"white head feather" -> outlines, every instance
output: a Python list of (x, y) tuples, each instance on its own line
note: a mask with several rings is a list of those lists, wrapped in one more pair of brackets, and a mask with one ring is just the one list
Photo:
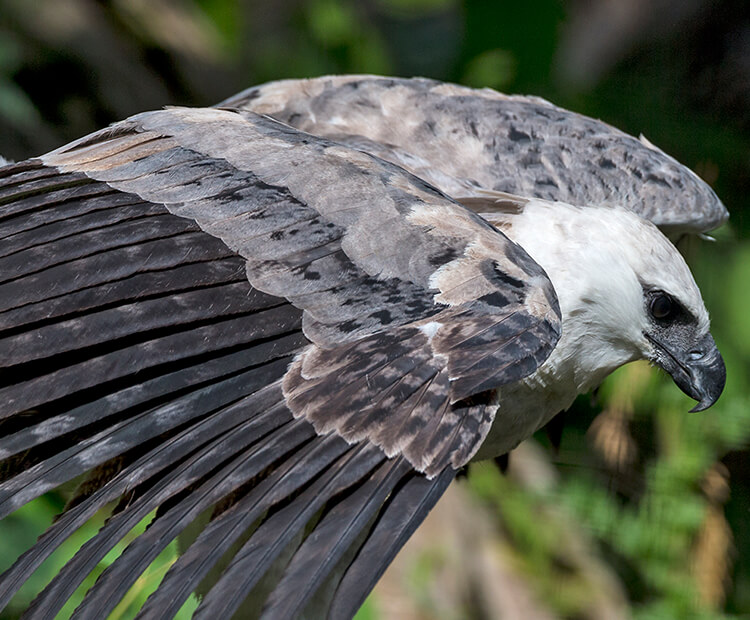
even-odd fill
[(483, 216), (523, 247), (546, 271), (556, 289), (562, 313), (562, 336), (549, 358), (537, 371), (523, 381), (500, 388), (498, 396), (498, 409), (492, 428), (474, 459), (479, 460), (504, 454), (545, 424), (557, 413), (568, 408), (577, 395), (597, 387), (606, 376), (621, 365), (639, 359), (654, 359), (654, 344), (644, 335), (655, 328), (649, 316), (646, 291), (659, 290), (671, 294), (697, 322), (697, 332), (708, 333), (709, 319), (697, 286), (683, 258), (669, 240), (651, 223), (626, 210), (608, 207), (580, 207), (531, 199), (518, 213), (487, 214)]
[(557, 292), (563, 316), (562, 338), (545, 367), (557, 374), (570, 374), (578, 392), (584, 392), (596, 386), (605, 376), (624, 363), (649, 357), (653, 346), (644, 335), (651, 326), (644, 297), (644, 290), (660, 290), (669, 294), (697, 319), (700, 333), (708, 333), (709, 319), (698, 288), (684, 260), (672, 243), (651, 223), (626, 210), (608, 207), (579, 207), (533, 199), (517, 215), (505, 216), (497, 222), (508, 236), (521, 245), (547, 272)]

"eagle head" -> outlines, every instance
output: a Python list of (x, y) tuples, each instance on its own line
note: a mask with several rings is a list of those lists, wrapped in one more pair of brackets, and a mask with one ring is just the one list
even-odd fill
[(699, 402), (691, 411), (702, 411), (716, 402), (723, 390), (726, 377), (724, 362), (711, 335), (709, 318), (699, 290), (685, 261), (673, 244), (651, 223), (624, 209), (609, 207), (579, 207), (533, 199), (516, 217), (504, 219), (502, 228), (513, 240), (522, 245), (549, 275), (559, 298), (562, 314), (562, 338), (546, 365), (546, 371), (564, 381), (573, 381), (577, 394), (594, 388), (613, 370), (630, 361), (646, 359), (665, 370), (681, 390)]

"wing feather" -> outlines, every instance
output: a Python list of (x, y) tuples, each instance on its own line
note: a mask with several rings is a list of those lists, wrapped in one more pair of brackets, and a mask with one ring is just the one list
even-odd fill
[(546, 199), (580, 205), (616, 204), (630, 209), (659, 226), (666, 234), (701, 233), (719, 227), (728, 217), (727, 210), (710, 187), (695, 174), (643, 138), (632, 137), (603, 122), (560, 108), (537, 97), (509, 96), (487, 89), (480, 90), (423, 79), (403, 79), (361, 75), (278, 81), (249, 89), (218, 104), (222, 107), (240, 108), (268, 115), (304, 131), (364, 150), (401, 166), (482, 213), (494, 210), (486, 208), (488, 192)]
[[(153, 521), (148, 530), (135, 539), (126, 550), (100, 577), (88, 593), (74, 615), (80, 617), (100, 617), (108, 615), (142, 572), (158, 555), (199, 513), (248, 480), (279, 457), (279, 441), (286, 441), (292, 446), (309, 438), (312, 432), (301, 424), (288, 421), (282, 433), (273, 441), (257, 444), (258, 437), (253, 424), (239, 425), (181, 463), (155, 484), (129, 502), (128, 509), (112, 516), (93, 538), (87, 541), (35, 600), (28, 611), (40, 617), (54, 617), (86, 576), (116, 544), (136, 525), (151, 512), (191, 484), (203, 481), (183, 500), (178, 502), (159, 518)], [(219, 471), (215, 471), (218, 463), (223, 463), (227, 456), (232, 457)]]
[(277, 586), (269, 598), (263, 612), (264, 618), (292, 618), (300, 616), (307, 605), (343, 559), (361, 537), (362, 532), (371, 524), (395, 486), (411, 468), (405, 460), (396, 460), (379, 469), (376, 475), (370, 477), (360, 485), (344, 500), (333, 506), (320, 521), (313, 534), (304, 541), (291, 560)]
[(336, 467), (329, 467), (326, 472), (303, 493), (264, 522), (245, 545), (241, 548), (215, 585), (205, 597), (195, 614), (195, 618), (218, 617), (231, 617), (252, 589), (271, 566), (290, 547), (299, 545), (299, 536), (310, 520), (330, 499), (356, 484), (377, 468), (375, 479), (388, 472), (404, 466), (401, 460), (383, 462), (384, 458), (381, 452), (365, 444), (357, 447), (342, 457)]
[[(290, 421), (268, 440), (238, 453), (235, 458), (196, 488), (191, 490), (186, 498), (171, 505), (151, 524), (148, 530), (135, 539), (121, 556), (107, 568), (86, 595), (73, 617), (99, 618), (110, 613), (144, 570), (176, 537), (184, 529), (204, 511), (231, 492), (239, 488), (272, 464), (282, 455), (310, 439), (315, 433), (306, 425), (300, 422)], [(120, 534), (113, 535), (102, 532), (94, 541), (100, 538), (107, 546), (136, 523), (138, 514), (133, 510), (129, 510), (129, 519), (120, 525)], [(141, 518), (157, 505), (164, 502), (163, 497), (150, 497), (151, 502), (144, 502), (140, 514)], [(237, 447), (230, 447), (228, 453), (226, 445), (217, 447), (222, 455), (233, 454)], [(207, 454), (207, 466), (215, 468), (217, 460)], [(196, 479), (198, 475), (210, 470), (196, 471), (191, 466), (191, 478)], [(68, 572), (71, 576), (80, 572), (71, 564)], [(258, 437), (253, 433), (237, 446)], [(106, 524), (115, 526), (116, 515)], [(232, 438), (230, 433), (224, 439), (225, 445)], [(96, 557), (101, 558), (103, 549), (99, 549)], [(184, 480), (179, 480), (179, 486), (184, 487)]]
[(342, 439), (332, 434), (317, 442), (310, 442), (295, 452), (274, 472), (228, 509), (215, 517), (170, 568), (157, 591), (153, 593), (143, 608), (140, 616), (144, 618), (156, 618), (175, 613), (191, 593), (230, 549), (266, 511), (301, 489), (351, 448)]
[(365, 543), (360, 549), (338, 584), (327, 615), (334, 620), (344, 620), (352, 617), (365, 600), (366, 595), (372, 588), (401, 548), (421, 523), (453, 479), (455, 472), (447, 470), (433, 480), (420, 476), (411, 476), (392, 495)]
[[(160, 473), (171, 468), (177, 463), (182, 464), (178, 471), (170, 471), (170, 480), (175, 481), (177, 476), (190, 474), (195, 459), (189, 462), (184, 459), (198, 449), (202, 449), (202, 456), (206, 455), (218, 445), (227, 446), (216, 441), (217, 436), (222, 441), (225, 434), (234, 428), (243, 426), (257, 437), (261, 437), (288, 421), (288, 417), (275, 415), (276, 411), (267, 409), (260, 411), (249, 407), (231, 406), (221, 409), (198, 423), (181, 431), (169, 439), (147, 450), (99, 488), (81, 500), (73, 503), (40, 538), (36, 545), (19, 558), (0, 580), (0, 607), (4, 607), (27, 578), (79, 527), (106, 505), (122, 496), (132, 492), (140, 485), (156, 477), (158, 485), (163, 485), (166, 479), (157, 480)], [(131, 511), (129, 506), (124, 512)]]

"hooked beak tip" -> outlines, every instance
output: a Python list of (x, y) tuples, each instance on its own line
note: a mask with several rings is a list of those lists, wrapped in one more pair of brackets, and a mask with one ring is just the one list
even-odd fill
[(691, 365), (690, 370), (692, 381), (691, 390), (685, 392), (699, 402), (689, 412), (697, 412), (704, 411), (716, 403), (723, 391), (726, 380), (726, 368), (722, 357), (715, 345), (705, 359), (698, 363)]
[(693, 408), (689, 410), (690, 413), (694, 413), (703, 411), (711, 407), (715, 403), (718, 398), (716, 399), (708, 398), (704, 398), (697, 403)]
[[(680, 351), (678, 347), (670, 349), (663, 343), (655, 339), (651, 339), (661, 350), (661, 355), (657, 363), (669, 373), (679, 388), (698, 403), (689, 412), (699, 412), (707, 409), (717, 402), (724, 389), (726, 378), (726, 368), (722, 357), (712, 338), (708, 333), (692, 352)], [(702, 354), (696, 356), (696, 351)]]

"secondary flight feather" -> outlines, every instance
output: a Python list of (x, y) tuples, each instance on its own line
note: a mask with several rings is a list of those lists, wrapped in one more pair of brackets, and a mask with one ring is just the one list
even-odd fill
[(703, 409), (716, 401), (724, 385), (724, 366), (708, 330), (708, 316), (687, 265), (649, 219), (671, 234), (708, 231), (727, 218), (722, 204), (698, 177), (646, 142), (537, 99), (507, 96), (428, 81), (352, 76), (280, 82), (251, 89), (210, 109), (175, 108), (140, 114), (45, 155), (0, 169), (0, 516), (73, 479), (80, 483), (67, 508), (43, 536), (0, 577), (0, 606), (6, 606), (25, 581), (77, 528), (106, 506), (112, 515), (37, 597), (28, 616), (52, 618), (107, 553), (154, 510), (153, 521), (102, 574), (76, 611), (76, 617), (101, 617), (111, 611), (160, 552), (180, 535), (183, 551), (141, 612), (141, 617), (169, 617), (197, 590), (202, 596), (196, 615), (228, 617), (241, 607), (263, 617), (350, 616), (462, 466), (472, 459), (503, 455), (621, 364), (643, 357), (661, 365)]

